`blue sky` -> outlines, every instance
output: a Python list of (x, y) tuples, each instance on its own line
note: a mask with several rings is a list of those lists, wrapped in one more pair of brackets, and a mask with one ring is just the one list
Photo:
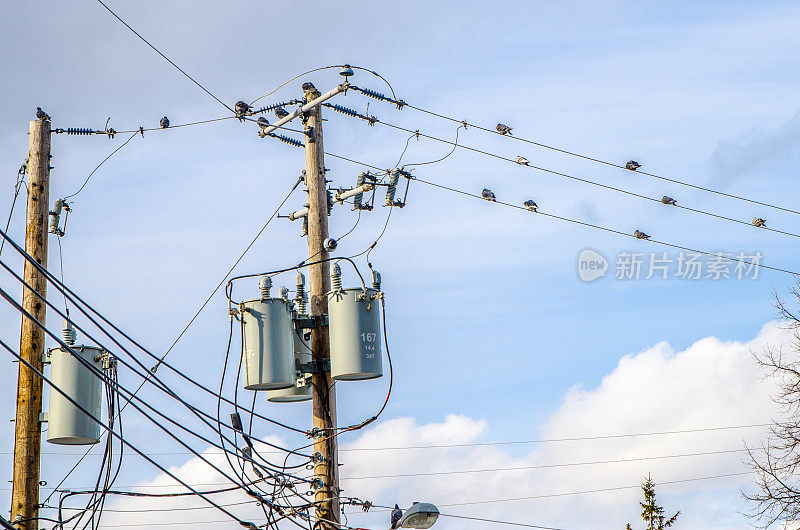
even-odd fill
[[(303, 70), (346, 62), (380, 71), (405, 101), (488, 127), (507, 122), (516, 135), (621, 163), (633, 158), (657, 174), (796, 209), (800, 132), (796, 35), (800, 10), (790, 2), (616, 2), (596, 3), (482, 2), (310, 4), (306, 13), (293, 3), (114, 2), (119, 14), (228, 104), (257, 98)], [(727, 351), (720, 345), (691, 349), (697, 341), (716, 336), (741, 357), (775, 315), (770, 298), (788, 287), (789, 276), (764, 270), (757, 281), (615, 280), (610, 277), (588, 284), (577, 279), (576, 257), (583, 248), (595, 248), (613, 260), (619, 252), (675, 251), (462, 197), (413, 183), (406, 208), (396, 211), (370, 260), (383, 274), (390, 346), (395, 365), (395, 392), (374, 437), (400, 423), (411, 434), (461, 414), (464, 440), (494, 441), (710, 426), (768, 422), (769, 405), (735, 414), (735, 400), (697, 417), (676, 406), (655, 424), (614, 423), (616, 402), (594, 416), (560, 422), (577, 387), (603, 404), (604, 381), (617, 381), (625, 357)], [(255, 135), (254, 128), (230, 121), (138, 136), (100, 169), (76, 200), (63, 244), (65, 281), (156, 353), (165, 350), (304, 168), (302, 151)], [(0, 72), (5, 111), (0, 116), (0, 174), (6, 175), (3, 208), (8, 208), (17, 168), (26, 156), (28, 123), (37, 105), (47, 109), (56, 127), (102, 127), (109, 115), (115, 129), (155, 126), (165, 113), (174, 124), (223, 116), (225, 110), (146, 47), (94, 2), (45, 2), (41, 4), (7, 3), (0, 7), (5, 67)], [(768, 265), (799, 270), (793, 238), (672, 209), (458, 150), (444, 162), (415, 169), (417, 176), (478, 193), (487, 186), (502, 200), (518, 203), (534, 197), (542, 210), (632, 233), (639, 228), (657, 239), (709, 251), (760, 251)], [(765, 217), (769, 226), (797, 232), (800, 224), (794, 215), (703, 193), (471, 130), (459, 134), (464, 144), (650, 196), (670, 195), (686, 205), (742, 219)], [(227, 318), (224, 298), (219, 292), (168, 358), (200, 382), (217, 385), (226, 339)], [(325, 149), (382, 167), (393, 166), (408, 135), (330, 114), (325, 125)], [(684, 508), (687, 527), (743, 528), (738, 492), (746, 477), (707, 486), (664, 491), (669, 504)], [(77, 190), (92, 168), (124, 138), (54, 136), (52, 198)], [(296, 222), (275, 220), (236, 270), (246, 274), (297, 263), (307, 251)], [(401, 111), (351, 92), (336, 101), (401, 126), (452, 139), (456, 127), (408, 108)], [(340, 423), (352, 423), (372, 413), (383, 396), (386, 380), (338, 385)], [(615, 509), (585, 504), (602, 528), (620, 527), (637, 516), (634, 491), (608, 501)], [(364, 250), (382, 229), (386, 211), (376, 207), (340, 245), (343, 256)], [(636, 484), (651, 468), (640, 466), (622, 471), (607, 468), (585, 488)], [(305, 79), (324, 91), (341, 80), (332, 70), (298, 79), (265, 101), (296, 98)], [(442, 143), (412, 140), (403, 160), (407, 163), (437, 159), (450, 149)], [(309, 405), (261, 405), (261, 413), (307, 426)], [(132, 415), (129, 434), (154, 451), (175, 448)], [(328, 158), (329, 176), (335, 186), (351, 186), (362, 167)], [(551, 504), (548, 525), (585, 528), (567, 504)], [(681, 461), (664, 470), (663, 481), (701, 476), (705, 465)], [(9, 364), (2, 386), (6, 415), (13, 418), (16, 365)], [(355, 222), (355, 213), (339, 207), (331, 218), (331, 234), (344, 234)], [(46, 456), (42, 478), (55, 482), (73, 460)], [(155, 470), (132, 464), (118, 482), (129, 485), (156, 478)], [(691, 393), (702, 403), (709, 388), (676, 379), (652, 382)], [(19, 325), (16, 314), (2, 307), (2, 339), (16, 343)], [(719, 384), (750, 389), (758, 374), (742, 367)], [(690, 446), (704, 451), (742, 445), (740, 433)], [(410, 489), (375, 489), (382, 503), (410, 502)], [(360, 72), (351, 82), (385, 92), (381, 80)], [(712, 500), (724, 516), (690, 509), (698, 498)], [(535, 507), (517, 505), (499, 514), (516, 521)], [(625, 449), (657, 456), (673, 450), (644, 444)], [(75, 488), (92, 480), (91, 464), (72, 478)], [(581, 455), (597, 460), (621, 450), (609, 446)], [(13, 423), (0, 429), (0, 443), (12, 448)], [(22, 208), (12, 221), (12, 234), (22, 240)], [(184, 465), (187, 456), (164, 456), (167, 465)], [(514, 496), (523, 487), (510, 483), (496, 487)], [(468, 493), (441, 491), (441, 504)], [(535, 454), (570, 461), (580, 453)], [(303, 205), (298, 191), (281, 213)], [(254, 294), (257, 284), (244, 282), (238, 292)], [(51, 239), (50, 268), (58, 262), (55, 241)], [(510, 449), (507, 458), (531, 456), (523, 449)], [(263, 425), (263, 436), (284, 436)], [(465, 528), (443, 520), (436, 527)], [(2, 259), (20, 262), (6, 249)], [(4, 277), (3, 288), (20, 290)]]

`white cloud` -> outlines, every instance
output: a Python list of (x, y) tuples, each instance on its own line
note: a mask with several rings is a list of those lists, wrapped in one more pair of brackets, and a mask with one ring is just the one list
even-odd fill
[[(564, 528), (598, 528), (620, 528), (638, 518), (639, 489), (634, 489), (510, 502), (457, 506), (474, 501), (537, 496), (639, 484), (649, 472), (658, 483), (744, 471), (741, 453), (589, 465), (548, 467), (501, 472), (405, 476), (395, 475), (562, 464), (741, 449), (743, 440), (758, 441), (762, 428), (520, 445), (473, 445), (465, 447), (372, 451), (368, 448), (481, 443), (491, 440), (488, 421), (450, 414), (442, 422), (420, 425), (412, 418), (393, 418), (369, 429), (353, 441), (342, 444), (341, 467), (345, 494), (371, 500), (379, 505), (409, 504), (413, 501), (433, 501), (445, 513), (510, 520)], [(709, 336), (676, 353), (665, 341), (637, 354), (623, 356), (614, 370), (594, 389), (572, 388), (558, 409), (540, 429), (540, 439), (559, 439), (585, 436), (679, 430), (764, 423), (771, 417), (770, 384), (762, 380), (750, 352), (786, 340), (779, 327), (769, 323), (751, 342), (725, 342)], [(681, 528), (741, 528), (747, 523), (736, 511), (745, 509), (738, 491), (749, 483), (746, 475), (703, 481), (663, 484), (656, 489), (667, 510), (682, 509)], [(213, 484), (221, 481), (219, 476), (196, 458), (172, 470), (189, 483)], [(212, 510), (168, 512), (160, 516), (160, 522), (220, 520)], [(348, 514), (352, 525), (373, 528), (385, 527), (387, 513), (375, 509), (367, 514)], [(442, 517), (435, 527), (440, 530), (491, 528), (489, 524)], [(151, 506), (190, 507), (203, 505), (195, 500), (179, 498), (147, 504)], [(129, 510), (141, 506), (141, 499), (115, 499), (108, 508)], [(528, 404), (514, 403), (522, 432), (531, 431), (524, 421)], [(121, 524), (131, 516), (112, 511), (104, 520), (104, 525)], [(215, 497), (221, 504), (246, 500), (240, 493)], [(141, 486), (158, 486), (175, 482), (163, 476)], [(257, 517), (255, 507), (237, 507), (237, 513)], [(212, 455), (216, 464), (225, 464), (220, 455)]]

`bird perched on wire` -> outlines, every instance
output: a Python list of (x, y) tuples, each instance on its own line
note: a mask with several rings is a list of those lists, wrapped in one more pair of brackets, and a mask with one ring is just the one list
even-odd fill
[(764, 219), (758, 218), (754, 218), (752, 221), (753, 226), (758, 227), (765, 228), (766, 226), (766, 222)]
[(402, 511), (396, 503), (394, 508), (390, 514), (390, 519), (391, 529), (397, 529), (400, 520), (402, 516)]
[(511, 135), (512, 128), (504, 124), (500, 123), (499, 122), (496, 126), (496, 131), (502, 135)]
[(494, 193), (491, 190), (487, 189), (483, 189), (481, 194), (482, 198), (488, 201), (495, 202), (496, 202), (496, 197)]
[(625, 164), (625, 169), (629, 170), (634, 171), (638, 170), (641, 166), (642, 165), (632, 159)]
[(170, 122), (167, 116), (165, 116), (161, 118), (160, 123), (160, 127), (163, 129), (169, 128), (170, 124)]
[(677, 205), (677, 204), (676, 200), (668, 196), (663, 196), (661, 200), (662, 203), (666, 205), (673, 205), (673, 206)]
[(281, 119), (289, 115), (288, 111), (287, 111), (282, 107), (277, 107), (274, 112), (276, 116), (280, 119)]
[(239, 121), (243, 122), (244, 120), (243, 118), (249, 113), (250, 109), (249, 105), (242, 101), (237, 101), (234, 108), (237, 118), (239, 118)]
[(268, 120), (264, 117), (262, 116), (258, 118), (257, 122), (258, 126), (262, 128), (262, 129), (270, 125), (269, 124)]
[(529, 165), (529, 161), (524, 157), (520, 156), (518, 156), (515, 158), (515, 162), (521, 165), (525, 165), (527, 166)]
[(638, 230), (635, 230), (634, 234), (633, 234), (635, 238), (649, 240), (650, 236)]
[(532, 200), (527, 200), (524, 202), (524, 206), (529, 210), (534, 212), (538, 212), (538, 205)]
[(36, 110), (36, 118), (40, 120), (46, 121), (50, 121), (50, 116), (39, 107), (37, 107)]

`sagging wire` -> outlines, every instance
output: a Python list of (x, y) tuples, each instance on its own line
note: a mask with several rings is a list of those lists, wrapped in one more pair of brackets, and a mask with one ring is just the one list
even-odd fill
[[(20, 167), (18, 171), (15, 185), (13, 198), (8, 217), (5, 229), (6, 232), (8, 232), (17, 200), (22, 186), (25, 182), (27, 174), (28, 159), (26, 159)], [(0, 242), (0, 256), (1, 256), (5, 244), (5, 240)]]
[(127, 145), (138, 133), (137, 131), (130, 135), (130, 136), (125, 142), (115, 149), (98, 164), (90, 173), (87, 177), (84, 182), (78, 190), (73, 193), (68, 195), (61, 200), (65, 200), (64, 201), (77, 195), (83, 190), (97, 170), (107, 161), (115, 154)]
[[(250, 528), (255, 528), (255, 526), (246, 522), (224, 508), (183, 481), (177, 476), (148, 456), (144, 451), (140, 450), (111, 428), (100, 419), (96, 417), (70, 396), (62, 389), (56, 385), (30, 362), (0, 339), (0, 345), (52, 388), (58, 392), (80, 411), (97, 423), (111, 435), (115, 436), (122, 442), (161, 471), (199, 497), (223, 513), (241, 524)], [(43, 329), (57, 341), (61, 342), (59, 338), (50, 332), (28, 312), (26, 316)], [(11, 302), (13, 299), (0, 289), (4, 298)], [(20, 312), (27, 313), (23, 308), (14, 302)], [(62, 347), (70, 348), (63, 342)], [(83, 358), (79, 355), (75, 355), (79, 359)], [(86, 364), (92, 367), (94, 365)]]

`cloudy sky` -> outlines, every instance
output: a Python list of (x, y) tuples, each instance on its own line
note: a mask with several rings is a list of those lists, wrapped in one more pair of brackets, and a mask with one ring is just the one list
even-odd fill
[[(578, 438), (766, 424), (777, 414), (751, 353), (787, 340), (774, 321), (773, 292), (785, 293), (792, 277), (767, 270), (741, 278), (676, 278), (680, 250), (494, 205), (412, 182), (406, 207), (395, 211), (370, 261), (383, 274), (389, 343), (394, 363), (393, 396), (379, 423), (341, 438), (344, 493), (385, 505), (432, 501), (445, 513), (564, 528), (622, 528), (639, 517), (637, 484), (651, 472), (667, 510), (682, 510), (681, 528), (742, 528), (748, 525), (740, 492), (751, 485), (742, 448), (760, 442), (764, 427), (573, 441)], [(619, 163), (634, 159), (654, 173), (798, 211), (796, 168), (800, 160), (800, 109), (797, 34), (800, 11), (794, 3), (720, 2), (500, 2), (306, 3), (114, 1), (109, 6), (227, 104), (260, 97), (297, 74), (321, 66), (348, 63), (376, 70), (406, 102), (486, 127), (506, 122), (517, 136)], [(302, 150), (257, 136), (253, 127), (228, 120), (138, 136), (98, 170), (74, 202), (63, 246), (63, 278), (73, 289), (154, 352), (163, 353), (295, 182), (304, 163)], [(17, 169), (26, 157), (28, 124), (37, 105), (47, 109), (55, 127), (113, 127), (120, 130), (154, 127), (165, 114), (174, 125), (226, 116), (227, 111), (125, 29), (97, 1), (4, 3), (0, 7), (4, 112), (0, 113), (0, 166), (3, 219), (10, 208)], [(800, 271), (793, 238), (653, 203), (459, 149), (443, 162), (415, 168), (415, 176), (475, 193), (490, 187), (499, 199), (517, 204), (533, 198), (544, 212), (631, 233), (640, 229), (657, 240), (711, 252), (761, 254), (764, 265)], [(520, 154), (536, 165), (656, 198), (669, 194), (681, 204), (745, 221), (761, 216), (770, 227), (797, 233), (800, 223), (794, 214), (705, 193), (471, 129), (459, 131), (459, 142), (513, 159)], [(225, 297), (219, 292), (167, 358), (185, 374), (212, 387), (219, 384), (229, 325)], [(409, 134), (328, 113), (325, 125), (325, 150), (384, 168), (396, 165)], [(54, 135), (51, 199), (75, 192), (95, 166), (128, 137)], [(239, 528), (212, 509), (132, 513), (128, 510), (202, 507), (197, 501), (156, 503), (112, 499), (102, 528), (170, 523), (169, 527)], [(125, 413), (126, 437), (195, 485), (224, 481), (132, 411)], [(235, 270), (244, 274), (295, 265), (308, 252), (296, 222), (276, 218)], [(351, 92), (335, 101), (394, 124), (444, 138), (455, 138), (456, 125), (407, 108), (400, 110)], [(352, 424), (374, 413), (386, 393), (387, 379), (337, 384), (340, 424)], [(362, 252), (384, 227), (387, 210), (376, 206), (339, 245), (342, 256)], [(44, 444), (43, 499), (84, 451)], [(121, 487), (169, 485), (169, 480), (137, 456), (130, 456), (116, 484)], [(309, 404), (272, 405), (259, 398), (258, 412), (305, 429), (311, 421)], [(296, 99), (305, 80), (326, 91), (342, 80), (333, 69), (300, 77), (263, 102)], [(406, 164), (436, 160), (449, 152), (447, 144), (411, 139), (402, 160)], [(607, 276), (588, 283), (579, 279), (577, 257), (590, 248), (608, 260)], [(328, 157), (332, 186), (352, 186), (363, 167)], [(7, 357), (0, 387), (6, 418), (13, 419), (16, 365)], [(62, 486), (78, 490), (94, 483), (99, 457), (91, 455)], [(299, 447), (305, 438), (256, 422), (255, 431), (264, 438)], [(0, 336), (12, 345), (18, 342), (19, 315), (1, 307)], [(330, 219), (332, 235), (344, 235), (357, 220), (349, 208), (336, 208)], [(386, 512), (347, 513), (352, 526), (386, 528)], [(167, 373), (163, 376), (193, 402), (211, 411), (216, 404)], [(487, 522), (441, 518), (436, 529), (504, 528)], [(6, 477), (11, 475), (13, 422), (0, 427)], [(626, 254), (643, 260), (640, 278), (615, 279)], [(149, 387), (141, 395), (182, 421), (190, 418)], [(360, 71), (351, 82), (387, 93), (382, 80)], [(668, 278), (647, 277), (654, 253), (668, 264)], [(23, 209), (18, 202), (10, 228), (15, 239), (24, 237)], [(303, 206), (304, 196), (298, 189), (280, 213)], [(51, 237), (49, 268), (58, 270), (58, 247)], [(256, 296), (256, 282), (241, 282), (240, 296)], [(6, 247), (1, 259), (20, 268), (21, 260)], [(19, 286), (3, 275), (0, 286), (19, 295)], [(121, 371), (122, 384), (139, 385), (135, 375)], [(253, 505), (236, 505), (237, 514), (255, 514)], [(10, 488), (0, 488), (0, 503), (9, 504)], [(373, 450), (424, 445), (458, 447)], [(289, 275), (276, 278), (276, 286), (293, 284)], [(238, 503), (248, 499), (233, 494), (223, 502)], [(357, 280), (345, 267), (346, 284)]]

